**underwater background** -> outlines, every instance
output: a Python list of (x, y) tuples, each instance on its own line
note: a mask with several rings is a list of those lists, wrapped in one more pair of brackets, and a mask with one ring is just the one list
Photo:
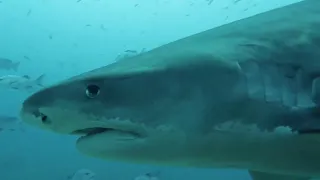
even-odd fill
[[(106, 65), (115, 61), (129, 53), (138, 53), (144, 50), (149, 50), (175, 40), (240, 19), (299, 1), (297, 0), (138, 0), (0, 0), (0, 57), (16, 62), (20, 62), (17, 70), (8, 68), (0, 63), (0, 76), (12, 75), (27, 76), (34, 79), (44, 74), (43, 85), (47, 86), (83, 72)], [(163, 180), (234, 180), (249, 180), (248, 172), (236, 170), (204, 169), (162, 167), (143, 165), (127, 164), (116, 162), (109, 162), (91, 158), (81, 154), (74, 148), (74, 142), (76, 137), (59, 135), (35, 129), (24, 124), (13, 122), (2, 123), (0, 118), (0, 180), (133, 180), (141, 175), (151, 172), (160, 172), (157, 178)], [(21, 104), (32, 92), (21, 89), (13, 89), (0, 87), (0, 113), (1, 117), (18, 117)], [(82, 169), (88, 169), (96, 174), (90, 179), (74, 176), (75, 172)]]

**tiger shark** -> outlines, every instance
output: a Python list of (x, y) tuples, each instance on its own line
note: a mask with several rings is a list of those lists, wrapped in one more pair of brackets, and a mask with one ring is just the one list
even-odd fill
[(320, 176), (320, 15), (320, 0), (305, 0), (224, 25), (172, 42), (149, 51), (70, 78), (34, 93), (23, 102), (20, 116), (25, 122), (37, 127), (62, 134), (79, 136), (75, 147), (84, 154), (101, 159), (137, 163), (204, 168), (232, 168), (248, 170), (253, 180), (309, 180)]

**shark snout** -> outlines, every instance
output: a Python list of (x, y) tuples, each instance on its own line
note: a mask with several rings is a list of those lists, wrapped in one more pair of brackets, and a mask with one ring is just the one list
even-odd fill
[(20, 111), (20, 116), (22, 120), (29, 124), (35, 125), (39, 126), (40, 124), (41, 126), (50, 124), (50, 118), (45, 114), (40, 111), (39, 108), (34, 108), (23, 106)]

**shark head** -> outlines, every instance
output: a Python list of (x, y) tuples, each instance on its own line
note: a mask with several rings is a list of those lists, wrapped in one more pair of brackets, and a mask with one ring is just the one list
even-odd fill
[[(146, 162), (158, 164), (186, 164), (199, 157), (200, 151), (208, 144), (204, 137), (210, 132), (215, 109), (222, 106), (231, 98), (229, 94), (238, 76), (231, 69), (235, 67), (224, 65), (218, 61), (211, 61), (211, 56), (184, 55), (184, 52), (169, 56), (164, 53), (155, 52), (145, 54), (126, 61), (119, 61), (113, 64), (79, 75), (60, 83), (44, 89), (34, 94), (24, 101), (21, 113), (22, 119), (29, 124), (58, 133), (80, 136), (76, 143), (76, 147), (82, 152), (95, 157), (134, 162)], [(224, 78), (229, 78), (226, 82)]]

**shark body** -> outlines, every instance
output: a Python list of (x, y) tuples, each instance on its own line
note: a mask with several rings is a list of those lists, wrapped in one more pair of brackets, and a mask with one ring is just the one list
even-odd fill
[(210, 168), (231, 168), (248, 169), (253, 180), (308, 180), (314, 177), (320, 177), (320, 25), (320, 0), (307, 0), (225, 25), (178, 40), (142, 54), (79, 75), (37, 92), (24, 101), (21, 116), (24, 121), (37, 127), (64, 134), (81, 135), (76, 144), (79, 151), (87, 155), (108, 160), (114, 160), (127, 162)]

